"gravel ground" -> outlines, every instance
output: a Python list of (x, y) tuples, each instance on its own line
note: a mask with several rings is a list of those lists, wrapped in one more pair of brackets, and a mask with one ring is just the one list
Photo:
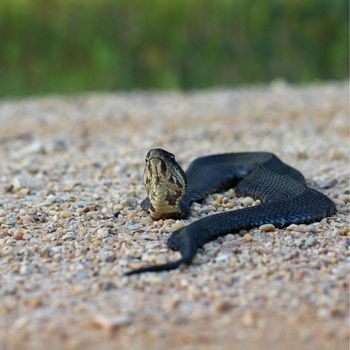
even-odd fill
[[(182, 94), (173, 93), (92, 94), (73, 97), (50, 97), (0, 102), (0, 349), (182, 349), (233, 349), (255, 349), (267, 346), (271, 349), (348, 349), (349, 267), (349, 167), (348, 82), (306, 86), (293, 86), (278, 82), (262, 87)], [(191, 219), (178, 221), (170, 220), (154, 222), (138, 207), (145, 194), (142, 177), (145, 153), (152, 147), (162, 147), (176, 154), (179, 161), (186, 166), (195, 157), (212, 153), (257, 150), (271, 151), (303, 172), (309, 184), (331, 197), (337, 205), (337, 214), (318, 223), (307, 225), (293, 225), (285, 229), (258, 228), (235, 235), (230, 234), (204, 246), (190, 267), (170, 272), (124, 277), (122, 272), (150, 263), (159, 263), (178, 258), (178, 253), (167, 250), (166, 239), (173, 230), (201, 217), (214, 213), (259, 204), (250, 198), (236, 198), (234, 190), (210, 196), (204, 203), (193, 205)]]

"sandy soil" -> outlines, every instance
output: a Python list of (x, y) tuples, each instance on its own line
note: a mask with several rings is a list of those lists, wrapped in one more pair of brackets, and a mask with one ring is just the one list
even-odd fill
[[(348, 82), (306, 86), (292, 86), (279, 82), (263, 87), (188, 93), (91, 94), (73, 97), (48, 97), (0, 102), (0, 349), (211, 349), (347, 349), (349, 345), (349, 119)], [(189, 220), (169, 220), (154, 222), (138, 207), (145, 194), (142, 179), (145, 153), (152, 147), (162, 147), (176, 154), (179, 161), (186, 167), (193, 158), (211, 153), (262, 150), (271, 151), (304, 173), (309, 184), (332, 198), (338, 209), (337, 214), (318, 223), (292, 226), (265, 232), (259, 228), (226, 236), (204, 246), (191, 266), (176, 271), (127, 277), (122, 273), (134, 267), (176, 259), (179, 253), (167, 250), (166, 239), (173, 230), (206, 215), (258, 204), (250, 198), (237, 198), (233, 190), (209, 196), (204, 203), (194, 205)]]

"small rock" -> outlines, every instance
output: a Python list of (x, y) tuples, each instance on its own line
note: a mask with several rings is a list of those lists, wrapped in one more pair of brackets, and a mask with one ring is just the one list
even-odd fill
[(265, 232), (271, 232), (275, 230), (275, 226), (272, 224), (263, 224), (265, 225), (261, 225), (259, 228), (260, 231)]
[(134, 211), (132, 211), (127, 214), (127, 219), (130, 219), (128, 220), (135, 218), (135, 216), (138, 214)]
[(230, 259), (230, 267), (234, 270), (236, 270), (238, 262), (237, 258), (233, 257)]
[(236, 236), (232, 234), (228, 234), (225, 236), (225, 240), (231, 242), (236, 240)]
[(224, 207), (230, 209), (234, 208), (235, 205), (233, 204), (235, 203), (229, 202), (225, 204)]
[(36, 189), (40, 187), (41, 186), (41, 182), (38, 180), (34, 178), (32, 178), (27, 176), (19, 175), (17, 177), (16, 175), (12, 181), (12, 183), (14, 190), (19, 190), (23, 188), (30, 189)]
[(176, 222), (170, 226), (172, 227), (172, 228), (176, 230), (180, 229), (184, 227), (184, 224), (181, 222)]
[(75, 197), (71, 194), (69, 193), (65, 193), (61, 195), (57, 198), (61, 201), (64, 202), (71, 201), (75, 201)]
[(25, 225), (29, 225), (35, 222), (34, 218), (32, 216), (28, 215), (25, 215), (21, 217), (22, 223)]
[(253, 237), (248, 233), (244, 235), (242, 239), (246, 242), (251, 242), (253, 241)]
[(228, 311), (232, 309), (233, 308), (233, 304), (229, 300), (225, 300), (218, 303), (216, 309), (219, 313), (223, 313)]
[(11, 213), (6, 216), (5, 223), (8, 225), (15, 225), (17, 223), (18, 219), (17, 215), (13, 213)]
[(99, 228), (97, 231), (97, 238), (102, 239), (108, 237), (109, 233), (109, 230), (106, 228)]
[(305, 241), (305, 245), (309, 247), (312, 246), (314, 246), (317, 242), (316, 238), (313, 236), (309, 236)]
[(39, 298), (32, 298), (30, 299), (29, 299), (25, 301), (26, 305), (33, 309), (37, 308), (43, 305), (43, 301)]
[(174, 222), (175, 224), (175, 220), (173, 219), (167, 219), (165, 220), (164, 221), (164, 225), (168, 226), (173, 224)]
[(4, 255), (11, 255), (13, 252), (13, 248), (10, 246), (5, 246), (4, 248), (3, 246), (1, 253)]
[(124, 209), (124, 206), (121, 204), (116, 204), (115, 206), (114, 204), (113, 210), (117, 212), (119, 212)]
[(338, 181), (334, 178), (331, 178), (327, 179), (320, 179), (315, 181), (318, 187), (322, 189), (327, 189), (332, 187), (336, 185)]
[(131, 230), (139, 230), (142, 226), (138, 223), (131, 223), (127, 225), (128, 229)]
[(47, 228), (48, 232), (51, 232), (49, 233), (56, 231), (57, 228), (55, 224), (50, 222), (47, 224)]
[(322, 319), (326, 319), (330, 318), (331, 314), (331, 311), (328, 309), (324, 307), (322, 308), (320, 308), (317, 312), (317, 316)]
[(59, 152), (67, 150), (68, 146), (66, 141), (62, 139), (56, 139), (48, 145), (48, 151), (51, 152)]
[(78, 206), (83, 208), (84, 207), (89, 207), (94, 206), (95, 203), (91, 201), (78, 201), (77, 204)]
[(234, 189), (230, 189), (227, 193), (229, 197), (233, 198), (236, 197), (236, 194)]
[(254, 203), (254, 199), (250, 197), (246, 197), (244, 198), (243, 198), (241, 202), (245, 208), (246, 207), (250, 206)]
[(128, 207), (132, 207), (136, 205), (134, 204), (136, 204), (134, 199), (129, 198), (125, 198), (127, 199), (123, 200), (121, 204), (122, 204), (124, 208)]
[(31, 266), (27, 263), (23, 263), (21, 266), (19, 271), (21, 275), (26, 275), (31, 273), (32, 271), (32, 270)]
[(60, 214), (61, 218), (66, 219), (64, 218), (69, 218), (73, 216), (73, 212), (69, 211), (62, 211)]
[(215, 202), (218, 204), (222, 204), (224, 199), (224, 196), (222, 194), (218, 194), (216, 197)]
[(62, 236), (62, 240), (66, 241), (73, 240), (77, 237), (76, 236), (73, 232), (68, 232)]
[(30, 189), (26, 188), (21, 188), (17, 193), (18, 195), (23, 197), (27, 196), (30, 192)]
[(132, 323), (132, 321), (131, 317), (123, 315), (115, 316), (110, 317), (102, 315), (97, 315), (94, 320), (93, 319), (92, 325), (96, 326), (96, 327), (104, 329), (108, 331), (114, 331), (121, 327), (126, 326)]
[(45, 201), (46, 204), (50, 205), (56, 202), (56, 196), (55, 196), (51, 194), (49, 195), (48, 195)]
[(24, 235), (24, 232), (22, 231), (15, 231), (13, 237), (15, 240), (22, 240)]
[(266, 253), (266, 250), (262, 247), (256, 247), (255, 250), (258, 254), (262, 254), (261, 255)]
[(344, 226), (346, 227), (342, 227), (340, 230), (340, 234), (343, 236), (345, 236), (349, 235), (350, 230), (349, 226)]
[(18, 157), (31, 154), (45, 154), (46, 152), (45, 146), (43, 142), (41, 141), (36, 141), (31, 144), (19, 150), (15, 155), (17, 157)]
[(100, 281), (98, 285), (101, 290), (110, 290), (114, 288), (114, 284), (109, 280), (104, 280), (106, 281)]
[(219, 254), (215, 259), (216, 262), (220, 262), (227, 261), (227, 259), (232, 255), (223, 253), (221, 254)]
[(255, 325), (257, 320), (256, 315), (255, 313), (251, 311), (248, 311), (244, 313), (241, 319), (242, 324), (248, 327), (251, 327)]
[(343, 201), (345, 203), (349, 203), (350, 201), (350, 195), (348, 194), (343, 194), (339, 196), (339, 199)]

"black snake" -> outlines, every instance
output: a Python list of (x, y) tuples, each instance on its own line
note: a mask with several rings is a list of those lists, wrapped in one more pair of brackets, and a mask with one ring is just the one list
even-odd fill
[(172, 233), (167, 242), (168, 247), (181, 253), (181, 258), (177, 261), (158, 265), (148, 266), (127, 272), (126, 275), (136, 274), (146, 272), (156, 272), (174, 269), (183, 264), (190, 264), (198, 249), (206, 243), (228, 233), (237, 233), (243, 229), (248, 229), (265, 224), (272, 224), (279, 228), (291, 224), (309, 223), (317, 221), (334, 214), (336, 210), (334, 203), (325, 195), (307, 186), (303, 176), (299, 171), (284, 163), (274, 154), (266, 152), (253, 152), (231, 153), (205, 156), (195, 159), (185, 173), (175, 159), (174, 155), (162, 149), (152, 149), (147, 153), (144, 180), (148, 196), (141, 204), (142, 208), (149, 211), (152, 218), (156, 220), (162, 218), (186, 218), (190, 213), (190, 207), (193, 202), (202, 200), (209, 194), (226, 190), (235, 186), (235, 191), (238, 196), (248, 196), (261, 200), (262, 204), (256, 206), (210, 215), (192, 223)]

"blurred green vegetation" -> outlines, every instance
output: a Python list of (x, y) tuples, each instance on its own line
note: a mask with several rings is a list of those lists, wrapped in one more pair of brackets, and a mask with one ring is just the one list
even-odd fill
[(291, 82), (333, 79), (348, 78), (349, 40), (348, 22), (349, 4), (347, 0), (122, 0), (2, 0), (0, 4), (0, 96), (54, 93), (69, 93), (89, 90), (142, 89), (187, 89), (261, 82), (281, 77)]

